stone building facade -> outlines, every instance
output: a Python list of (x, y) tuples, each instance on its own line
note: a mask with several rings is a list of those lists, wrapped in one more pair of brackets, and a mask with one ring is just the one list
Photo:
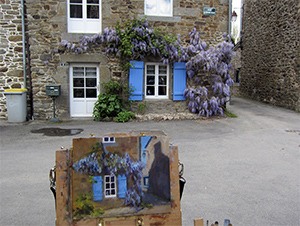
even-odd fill
[(0, 0), (0, 62), (0, 118), (6, 118), (6, 103), (5, 98), (3, 93), (4, 89), (11, 88), (19, 88), (24, 87), (23, 66), (23, 58), (22, 35), (21, 5), (19, 0)]
[[(90, 117), (92, 112), (79, 112), (83, 109), (91, 109), (95, 100), (84, 99), (79, 103), (75, 97), (80, 94), (76, 86), (80, 80), (75, 77), (83, 72), (86, 79), (98, 91), (93, 91), (91, 87), (84, 87), (91, 96), (94, 92), (101, 93), (101, 84), (115, 78), (128, 80), (128, 74), (123, 73), (116, 61), (107, 57), (98, 49), (79, 55), (70, 53), (56, 54), (55, 50), (59, 47), (59, 43), (63, 40), (78, 42), (83, 35), (101, 32), (106, 27), (113, 27), (119, 21), (137, 18), (142, 18), (146, 16), (152, 26), (161, 28), (167, 32), (181, 35), (181, 40), (187, 40), (189, 32), (195, 27), (201, 32), (201, 38), (210, 43), (215, 43), (221, 39), (223, 33), (228, 31), (228, 20), (229, 0), (183, 0), (163, 1), (171, 7), (171, 15), (163, 15), (164, 12), (153, 15), (146, 15), (145, 0), (134, 0), (128, 1), (118, 0), (99, 1), (46, 0), (26, 0), (26, 35), (28, 39), (27, 63), (29, 68), (28, 77), (28, 104), (33, 110), (29, 118), (33, 117), (37, 119), (47, 119), (52, 117), (52, 99), (46, 95), (45, 88), (48, 84), (61, 84), (61, 94), (56, 100), (57, 116), (62, 119), (67, 119), (71, 117)], [(20, 10), (19, 1), (9, 0), (0, 0), (6, 4), (0, 6), (1, 23), (5, 25), (1, 31), (1, 39), (6, 40), (6, 46), (1, 46), (1, 57), (5, 58), (1, 65), (1, 80), (0, 91), (16, 86), (23, 86), (22, 79), (21, 62), (22, 58), (20, 34)], [(175, 102), (169, 97), (162, 101), (151, 100), (147, 105), (151, 111), (185, 111), (185, 102)], [(0, 118), (5, 119), (7, 116), (5, 108), (5, 97), (0, 95)], [(203, 16), (203, 6), (214, 7), (217, 13), (212, 16)], [(97, 17), (96, 24), (90, 26), (89, 18)], [(97, 9), (101, 9), (93, 15), (91, 9)], [(76, 20), (78, 15), (84, 19)], [(170, 73), (170, 85), (172, 80), (172, 73)], [(11, 12), (10, 7), (16, 11)], [(78, 11), (83, 9), (83, 13)]]
[(300, 112), (300, 28), (299, 22), (300, 16), (299, 10), (300, 4), (298, 0), (278, 0), (275, 2), (264, 0), (244, 0), (243, 38), (243, 45), (241, 75), (240, 92), (244, 95), (257, 100), (295, 110)]

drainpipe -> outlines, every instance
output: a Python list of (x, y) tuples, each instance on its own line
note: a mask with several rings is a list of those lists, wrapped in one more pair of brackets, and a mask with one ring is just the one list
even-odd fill
[(27, 88), (27, 81), (26, 64), (26, 56), (25, 41), (26, 43), (25, 34), (25, 18), (24, 11), (25, 13), (24, 6), (24, 0), (21, 0), (21, 8), (22, 24), (22, 41), (23, 57), (23, 70), (24, 84), (24, 88)]
[[(229, 34), (231, 39), (231, 23), (232, 17), (231, 19), (232, 15), (231, 16), (232, 12), (232, 0), (229, 0), (229, 12), (228, 16), (229, 14), (228, 21), (228, 36)], [(231, 41), (230, 39), (229, 41)]]

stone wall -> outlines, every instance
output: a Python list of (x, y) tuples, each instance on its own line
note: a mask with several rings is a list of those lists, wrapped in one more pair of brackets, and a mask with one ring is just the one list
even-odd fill
[[(54, 83), (61, 84), (62, 90), (62, 95), (57, 98), (57, 112), (59, 118), (68, 118), (70, 114), (69, 111), (69, 63), (76, 62), (87, 62), (99, 63), (100, 67), (101, 82), (106, 81), (114, 77), (120, 76), (126, 79), (126, 75), (114, 61), (102, 55), (100, 49), (80, 55), (76, 55), (68, 53), (60, 55), (55, 53), (55, 49), (57, 49), (60, 42), (65, 39), (70, 41), (77, 42), (82, 35), (67, 33), (67, 0), (26, 0), (28, 28), (27, 33), (29, 37), (29, 41), (31, 77), (33, 102), (34, 118), (41, 119), (47, 119), (52, 117), (52, 101), (50, 97), (46, 96), (45, 90), (45, 86), (50, 83)], [(223, 33), (228, 31), (228, 0), (173, 0), (174, 4), (173, 11), (173, 17), (148, 17), (148, 19), (153, 26), (162, 28), (167, 32), (181, 35), (183, 41), (188, 40), (188, 34), (194, 26), (201, 31), (202, 38), (209, 43), (215, 43), (221, 39)], [(102, 1), (102, 28), (114, 26), (118, 21), (136, 17), (140, 18), (144, 16), (144, 1), (140, 0), (122, 1), (109, 0), (107, 1)], [(203, 6), (216, 7), (216, 15), (205, 17), (203, 15)]]
[(264, 0), (244, 0), (243, 37), (242, 65), (240, 90), (242, 94), (257, 100), (299, 111), (300, 111), (300, 46), (299, 40), (300, 36), (300, 23), (299, 8), (300, 4), (298, 0), (277, 0), (276, 2)]
[(24, 87), (23, 80), (23, 60), (22, 55), (23, 50), (22, 45), (22, 34), (21, 11), (20, 0), (0, 0), (0, 66), (0, 119), (5, 118), (7, 113), (6, 106), (6, 102), (5, 97), (3, 93), (4, 89), (13, 88), (19, 88)]

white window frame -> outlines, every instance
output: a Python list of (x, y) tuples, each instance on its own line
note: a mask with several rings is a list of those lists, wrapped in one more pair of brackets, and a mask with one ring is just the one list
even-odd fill
[(165, 0), (144, 0), (144, 14), (147, 16), (154, 16), (169, 17), (173, 17), (173, 0), (170, 0), (170, 4), (172, 6), (170, 6), (171, 8), (169, 13), (164, 13), (166, 14), (155, 11), (157, 12), (154, 12), (148, 11), (146, 6), (148, 1), (149, 2), (150, 2), (154, 4), (155, 6), (156, 4), (156, 8), (161, 8), (162, 6), (162, 2), (160, 2)]
[[(115, 175), (105, 175), (104, 178), (104, 197), (107, 198), (112, 198), (117, 197), (117, 181), (116, 181), (117, 179)], [(115, 194), (113, 195), (111, 195), (111, 191), (114, 191)], [(108, 190), (110, 193), (108, 196), (106, 193)], [(111, 178), (114, 178), (114, 181), (112, 182), (111, 183)], [(109, 188), (106, 188), (106, 185), (109, 184)], [(110, 188), (113, 187), (110, 185), (114, 184), (114, 188)], [(109, 178), (109, 180), (107, 183), (106, 179)]]
[[(144, 87), (145, 99), (168, 99), (169, 97), (169, 79), (170, 75), (169, 65), (166, 65), (162, 63), (146, 63), (145, 66), (145, 73), (144, 71), (145, 76), (144, 83)], [(154, 83), (155, 91), (155, 95), (147, 95), (147, 75), (148, 77), (147, 70), (147, 66), (149, 66), (150, 65), (154, 65), (155, 67), (155, 85)], [(166, 95), (158, 95), (159, 89), (159, 66), (161, 65), (165, 66), (167, 67), (166, 82)]]
[(110, 137), (106, 136), (102, 138), (102, 143), (115, 143), (115, 137)]
[(82, 18), (71, 18), (70, 9), (70, 0), (67, 0), (67, 4), (68, 28), (68, 33), (79, 33), (90, 34), (101, 33), (102, 29), (102, 0), (99, 0), (99, 18), (87, 18), (87, 0), (82, 0), (82, 10), (83, 10), (82, 14)]

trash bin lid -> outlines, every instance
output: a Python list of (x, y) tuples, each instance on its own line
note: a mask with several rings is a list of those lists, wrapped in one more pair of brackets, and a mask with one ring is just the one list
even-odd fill
[(25, 88), (14, 88), (10, 89), (6, 89), (4, 90), (4, 94), (9, 94), (13, 93), (17, 94), (18, 93), (22, 93), (27, 92), (27, 89)]

